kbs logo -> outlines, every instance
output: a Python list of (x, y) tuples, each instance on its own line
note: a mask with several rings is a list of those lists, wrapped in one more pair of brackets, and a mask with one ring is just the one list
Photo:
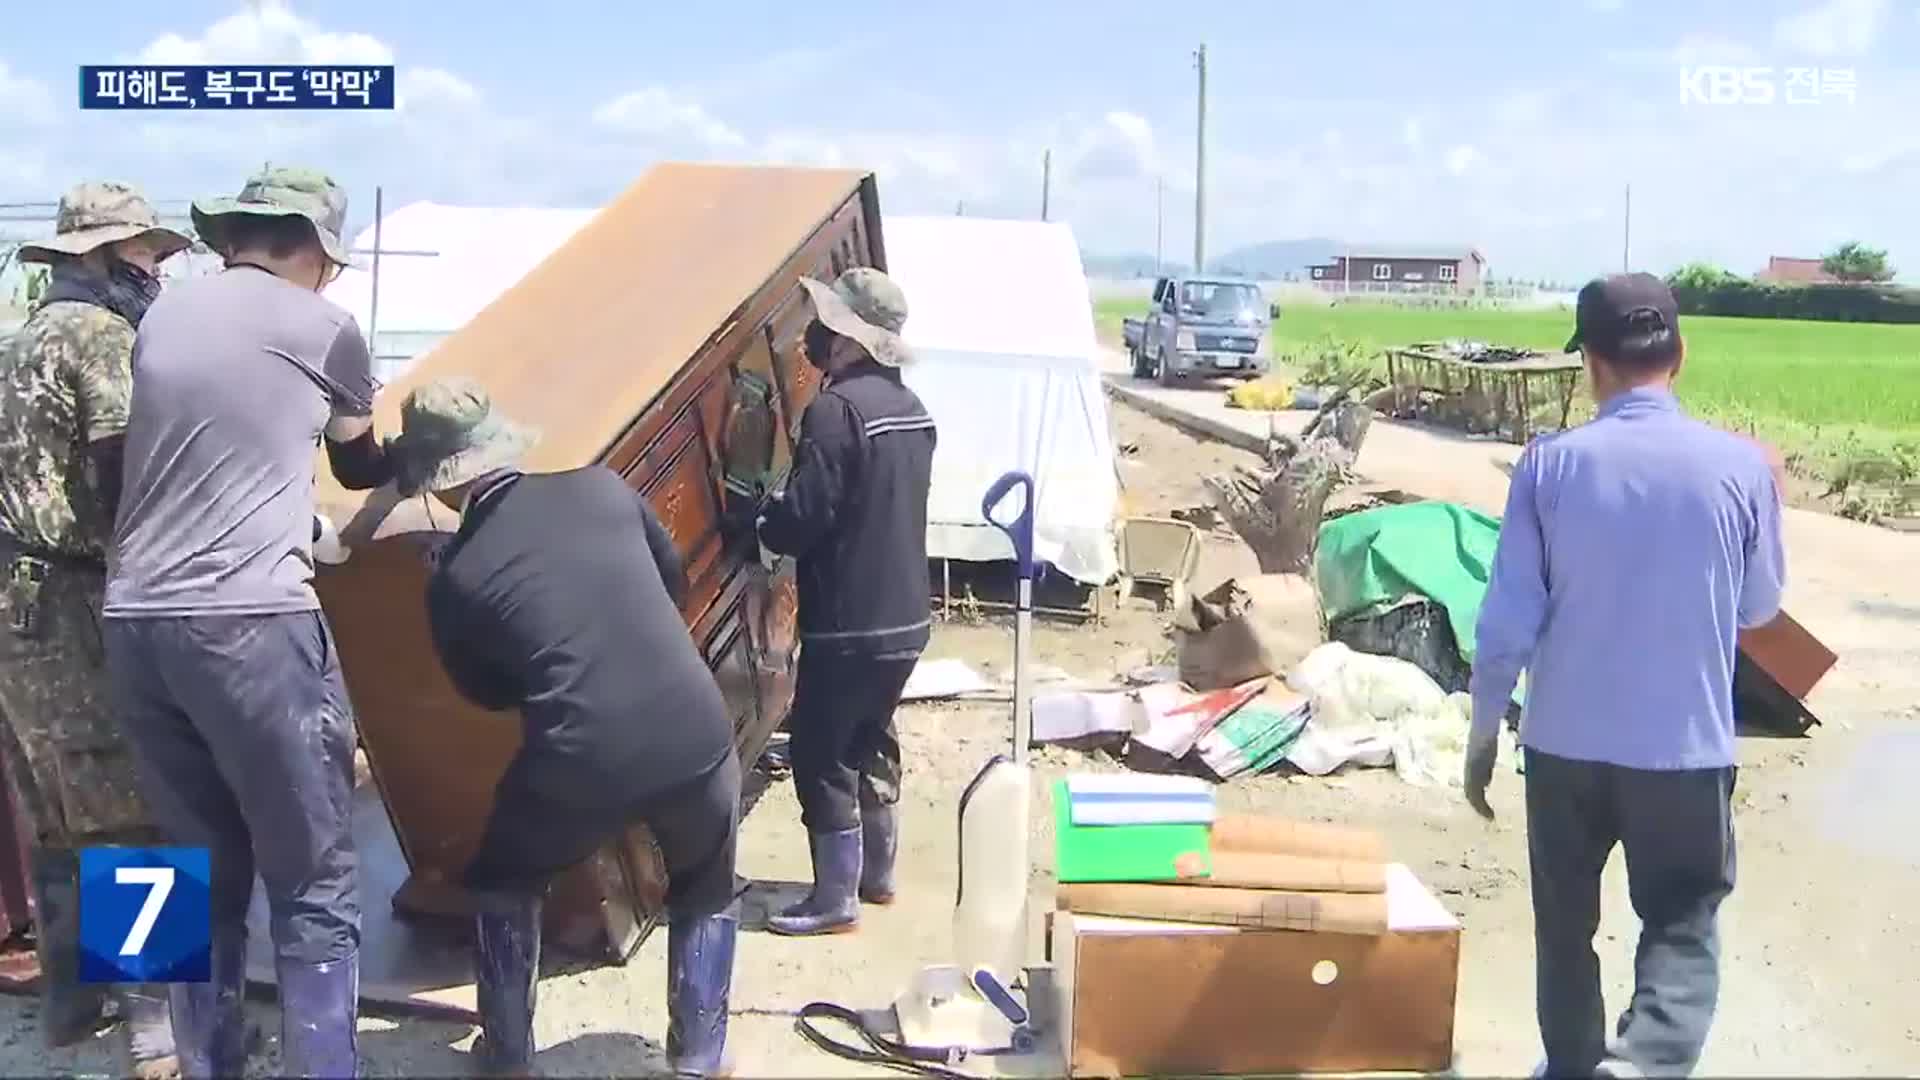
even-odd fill
[(207, 848), (93, 847), (80, 851), (80, 980), (87, 982), (207, 982), (210, 976), (210, 858)]
[(1708, 65), (1680, 68), (1680, 100), (1682, 104), (1769, 106), (1779, 103), (1798, 105), (1818, 104), (1829, 98), (1843, 98), (1847, 104), (1854, 104), (1856, 81), (1852, 69), (1786, 68), (1783, 79), (1772, 67)]

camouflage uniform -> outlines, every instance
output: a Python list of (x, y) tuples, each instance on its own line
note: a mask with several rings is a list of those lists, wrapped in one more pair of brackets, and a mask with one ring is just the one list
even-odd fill
[[(43, 301), (0, 351), (0, 755), (31, 827), (43, 1003), (41, 1023), (48, 1042), (58, 1047), (85, 1037), (99, 1025), (109, 987), (77, 982), (77, 848), (97, 844), (144, 844), (160, 839), (140, 792), (136, 764), (108, 705), (100, 615), (112, 527), (88, 453), (88, 445), (123, 434), (127, 424), (135, 327), (125, 315), (85, 299), (56, 298)], [(61, 201), (55, 238), (21, 246), (20, 260), (62, 263), (111, 243), (147, 236), (161, 240), (154, 253), (163, 258), (188, 246), (187, 237), (159, 226), (157, 215), (133, 187), (116, 183), (79, 184)], [(176, 1065), (164, 998), (154, 987), (117, 988), (127, 1025), (125, 1046), (136, 1076), (168, 1075)]]
[(106, 547), (113, 527), (96, 494), (86, 444), (124, 432), (131, 388), (130, 361), (135, 329), (125, 319), (93, 304), (64, 300), (42, 305), (13, 338), (0, 364), (0, 572), (5, 574), (0, 610), (6, 624), (0, 634), (0, 735), (16, 789), (40, 847), (74, 848), (90, 842), (139, 841), (150, 836), (151, 820), (139, 798), (134, 765), (107, 707), (99, 618)]

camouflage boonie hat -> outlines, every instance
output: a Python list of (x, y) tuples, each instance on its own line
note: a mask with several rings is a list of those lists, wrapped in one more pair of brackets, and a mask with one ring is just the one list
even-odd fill
[(389, 443), (389, 451), (396, 455), (396, 486), (403, 497), (452, 489), (495, 470), (512, 465), (539, 440), (539, 431), (515, 424), (493, 410), (489, 395), (477, 381), (463, 376), (437, 379), (411, 391), (401, 404), (401, 432)]
[(192, 245), (187, 235), (161, 225), (155, 209), (135, 186), (117, 181), (94, 181), (77, 184), (64, 194), (58, 206), (54, 238), (21, 244), (15, 257), (24, 262), (50, 262), (62, 256), (81, 256), (104, 245), (149, 235), (164, 242), (160, 256), (164, 259)]
[(856, 267), (841, 274), (831, 286), (811, 278), (802, 278), (801, 283), (811, 298), (818, 319), (831, 330), (860, 344), (874, 360), (886, 366), (898, 368), (913, 361), (913, 354), (900, 335), (908, 314), (907, 302), (903, 292), (886, 274), (872, 268)]
[(241, 214), (261, 216), (298, 216), (311, 223), (329, 259), (340, 266), (351, 265), (342, 237), (347, 207), (347, 193), (330, 177), (316, 170), (294, 167), (270, 167), (250, 178), (237, 196), (195, 200), (190, 214), (199, 237), (216, 251), (223, 251), (223, 225), (230, 216)]

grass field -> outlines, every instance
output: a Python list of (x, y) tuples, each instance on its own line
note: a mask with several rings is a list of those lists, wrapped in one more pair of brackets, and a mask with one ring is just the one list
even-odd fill
[[(1695, 415), (1755, 434), (1778, 444), (1803, 477), (1831, 482), (1867, 463), (1876, 480), (1910, 484), (1920, 476), (1920, 326), (1811, 322), (1690, 316), (1682, 321), (1689, 354), (1677, 387), (1683, 401)], [(1300, 356), (1329, 339), (1375, 350), (1418, 341), (1459, 338), (1557, 351), (1565, 342), (1572, 323), (1570, 311), (1423, 309), (1366, 303), (1330, 307), (1294, 306), (1275, 323), (1277, 353)], [(1144, 311), (1142, 302), (1101, 301), (1097, 314), (1103, 335), (1118, 340), (1120, 318)]]

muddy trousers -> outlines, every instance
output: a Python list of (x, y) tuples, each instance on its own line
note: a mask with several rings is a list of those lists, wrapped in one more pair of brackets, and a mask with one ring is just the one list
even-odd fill
[(69, 1046), (96, 1033), (114, 999), (126, 1024), (126, 1046), (135, 1072), (164, 1068), (174, 1051), (166, 1013), (164, 987), (92, 984), (79, 982), (79, 850), (96, 845), (150, 846), (160, 840), (141, 796), (138, 768), (113, 716), (106, 684), (99, 615), (105, 568), (88, 560), (29, 554), (10, 537), (0, 533), (0, 755), (32, 838), (30, 857), (41, 990), (40, 1026), (48, 1046)]
[(918, 658), (895, 659), (815, 653), (802, 649), (794, 701), (788, 723), (794, 782), (805, 826), (812, 833), (835, 833), (860, 829), (862, 805), (893, 806), (898, 800), (902, 764), (893, 716)]
[(628, 807), (589, 811), (517, 782), (522, 773), (511, 764), (501, 785), (478, 854), (462, 879), (476, 898), (474, 962), (477, 1000), (483, 1032), (475, 1052), (488, 1073), (511, 1074), (525, 1072), (533, 1058), (544, 893), (551, 877), (582, 860), (635, 824), (649, 826), (668, 876), (668, 1061), (679, 1076), (706, 1076), (722, 1071), (738, 915), (735, 867), (742, 769), (731, 751), (704, 773)]
[[(1627, 1062), (1646, 1075), (1687, 1076), (1696, 1065), (1715, 1014), (1719, 985), (1718, 909), (1735, 885), (1735, 848), (1730, 809), (1736, 768), (1650, 771), (1566, 759), (1528, 749), (1525, 758), (1527, 822), (1535, 928), (1537, 1012), (1550, 1076), (1590, 1076), (1603, 1058)], [(1602, 872), (1616, 843), (1624, 848), (1632, 904), (1643, 925), (1635, 956), (1635, 990), (1609, 1041), (1606, 1030), (1599, 964), (1592, 942), (1600, 921)]]
[(183, 1076), (227, 1076), (243, 1072), (246, 1052), (243, 1012), (247, 913), (256, 871), (266, 888), (282, 1017), (281, 1070), (284, 1075), (334, 1077), (354, 1075), (360, 921), (351, 826), (353, 723), (330, 631), (319, 611), (275, 615), (111, 619), (105, 624), (110, 674), (120, 719), (139, 760), (155, 818), (172, 843), (209, 848), (211, 863), (212, 979), (207, 983), (174, 986), (170, 1001)]

